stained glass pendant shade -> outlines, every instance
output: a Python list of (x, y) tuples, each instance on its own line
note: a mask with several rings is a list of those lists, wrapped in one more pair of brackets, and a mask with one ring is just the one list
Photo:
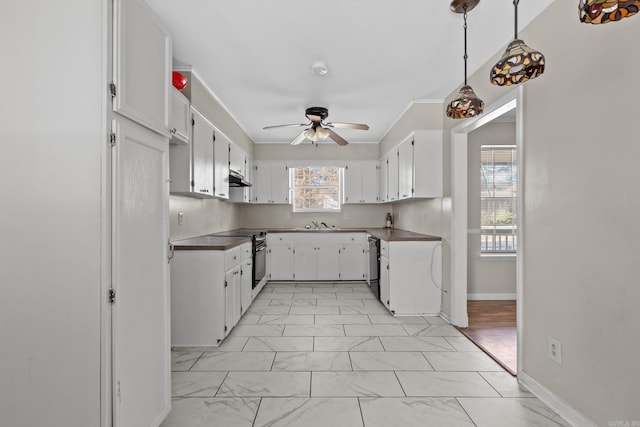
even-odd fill
[(464, 73), (464, 85), (454, 99), (448, 104), (446, 115), (453, 119), (462, 119), (476, 116), (482, 113), (484, 108), (484, 103), (481, 99), (477, 97), (472, 88), (467, 83), (467, 12), (474, 8), (479, 2), (479, 0), (454, 0), (451, 4), (451, 10), (456, 13), (464, 13), (464, 35), (465, 45), (464, 62), (465, 66)]
[(523, 83), (529, 80), (537, 77), (543, 74), (545, 67), (545, 58), (543, 54), (536, 50), (530, 48), (524, 42), (518, 38), (517, 9), (519, 0), (514, 0), (513, 2), (515, 9), (515, 35), (514, 39), (507, 47), (506, 51), (497, 63), (493, 67), (490, 73), (490, 79), (491, 83), (501, 86), (508, 86)]
[(580, 0), (579, 5), (579, 11), (580, 21), (584, 23), (597, 24), (601, 24), (618, 21), (624, 18), (637, 14), (640, 8), (640, 0)]

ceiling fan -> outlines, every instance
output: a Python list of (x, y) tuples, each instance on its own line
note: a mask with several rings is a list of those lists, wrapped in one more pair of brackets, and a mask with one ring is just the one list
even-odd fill
[(305, 115), (310, 122), (305, 124), (292, 124), (267, 126), (262, 129), (268, 129), (288, 127), (310, 126), (299, 134), (291, 143), (291, 145), (297, 145), (306, 139), (308, 139), (314, 142), (330, 138), (339, 145), (343, 146), (349, 144), (346, 140), (333, 131), (331, 128), (342, 128), (368, 130), (369, 126), (365, 124), (332, 122), (326, 123), (324, 121), (328, 116), (328, 109), (323, 107), (311, 107), (306, 109)]

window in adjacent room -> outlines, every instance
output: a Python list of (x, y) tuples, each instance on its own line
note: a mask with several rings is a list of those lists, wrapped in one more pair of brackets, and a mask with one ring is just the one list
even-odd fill
[(340, 212), (341, 188), (342, 168), (333, 166), (311, 166), (307, 167), (294, 167), (292, 172), (293, 212)]
[(481, 254), (515, 254), (517, 249), (516, 211), (517, 165), (516, 147), (509, 145), (486, 145), (481, 147)]

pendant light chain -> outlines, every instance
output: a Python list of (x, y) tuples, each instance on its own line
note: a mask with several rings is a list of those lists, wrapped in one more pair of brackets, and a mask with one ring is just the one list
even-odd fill
[(467, 61), (468, 57), (467, 52), (467, 6), (465, 3), (464, 8), (464, 58), (464, 85), (467, 86)]
[(518, 39), (518, 10), (519, 0), (515, 0), (513, 1), (514, 7), (514, 11), (515, 17), (514, 21), (515, 25), (514, 35), (514, 39)]

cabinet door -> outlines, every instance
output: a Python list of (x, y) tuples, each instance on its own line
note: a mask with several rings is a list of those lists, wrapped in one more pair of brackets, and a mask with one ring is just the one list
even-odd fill
[(363, 198), (362, 195), (362, 162), (351, 162), (345, 166), (344, 183), (344, 203), (347, 204), (362, 203)]
[(229, 199), (229, 147), (230, 141), (225, 135), (218, 131), (216, 131), (214, 141), (214, 196), (220, 198), (225, 199)]
[(236, 281), (240, 270), (237, 268), (230, 271), (225, 274), (225, 336), (227, 336), (235, 325), (237, 315), (236, 313), (239, 307), (236, 307), (236, 302), (237, 298), (236, 293), (237, 288)]
[(398, 183), (398, 194), (399, 200), (407, 199), (412, 197), (413, 189), (413, 139), (411, 138), (403, 141), (400, 145), (398, 151), (398, 170), (399, 174)]
[(379, 163), (379, 201), (384, 202), (388, 201), (388, 157), (384, 157)]
[(341, 264), (341, 280), (364, 280), (364, 261), (363, 245), (344, 245), (341, 250), (340, 262)]
[(380, 299), (383, 304), (388, 310), (390, 306), (389, 295), (390, 295), (389, 288), (389, 262), (388, 258), (384, 257), (380, 257), (380, 277), (379, 281), (380, 289)]
[(190, 105), (189, 101), (182, 93), (172, 86), (171, 89), (171, 100), (170, 119), (169, 124), (172, 143), (188, 143), (190, 138), (191, 124), (191, 120)]
[(271, 203), (271, 164), (264, 162), (256, 161), (254, 164), (254, 180), (253, 184), (254, 188), (253, 193), (255, 202), (260, 204)]
[(321, 244), (317, 246), (316, 254), (317, 266), (317, 280), (341, 280), (340, 269), (340, 245), (325, 245)]
[(398, 156), (398, 151), (394, 150), (389, 154), (388, 161), (388, 201), (393, 201), (398, 200), (399, 183)]
[(245, 153), (238, 146), (233, 143), (230, 143), (229, 148), (229, 169), (238, 173), (241, 175), (246, 177), (245, 166)]
[(140, 0), (114, 0), (114, 74), (115, 95), (113, 99), (113, 110), (118, 113), (163, 135), (169, 135), (169, 104), (170, 70), (172, 58), (170, 32), (145, 2)]
[(193, 192), (209, 196), (213, 196), (214, 170), (214, 127), (203, 115), (196, 110), (192, 108), (193, 119), (192, 146), (193, 165), (192, 169)]
[(362, 171), (361, 178), (362, 186), (361, 197), (364, 203), (376, 203), (378, 200), (378, 167), (377, 162), (362, 162)]
[(442, 130), (422, 130), (415, 132), (414, 155), (414, 197), (430, 198), (434, 197), (442, 197), (442, 157), (443, 155)]
[(289, 169), (286, 164), (280, 162), (276, 162), (271, 165), (272, 170), (271, 175), (271, 197), (272, 203), (281, 204), (288, 204), (289, 200), (290, 184)]
[(294, 271), (295, 273), (294, 278), (297, 280), (317, 280), (317, 245), (313, 244), (296, 244), (294, 248)]
[(269, 276), (270, 280), (280, 280), (289, 281), (294, 279), (294, 262), (292, 249), (292, 245), (271, 245), (268, 250), (269, 260)]
[(168, 139), (140, 126), (131, 125), (124, 121), (116, 121), (117, 142), (112, 149), (113, 181), (111, 200), (113, 205), (112, 224), (112, 285), (116, 296), (115, 303), (111, 305), (112, 319), (114, 426), (139, 426), (158, 425), (170, 409), (170, 330), (168, 260), (167, 256), (169, 199), (168, 192)]
[(252, 260), (248, 260), (242, 263), (241, 270), (241, 284), (240, 288), (241, 300), (241, 315), (243, 315), (248, 309), (251, 304), (252, 300), (252, 287), (253, 283), (252, 276)]

